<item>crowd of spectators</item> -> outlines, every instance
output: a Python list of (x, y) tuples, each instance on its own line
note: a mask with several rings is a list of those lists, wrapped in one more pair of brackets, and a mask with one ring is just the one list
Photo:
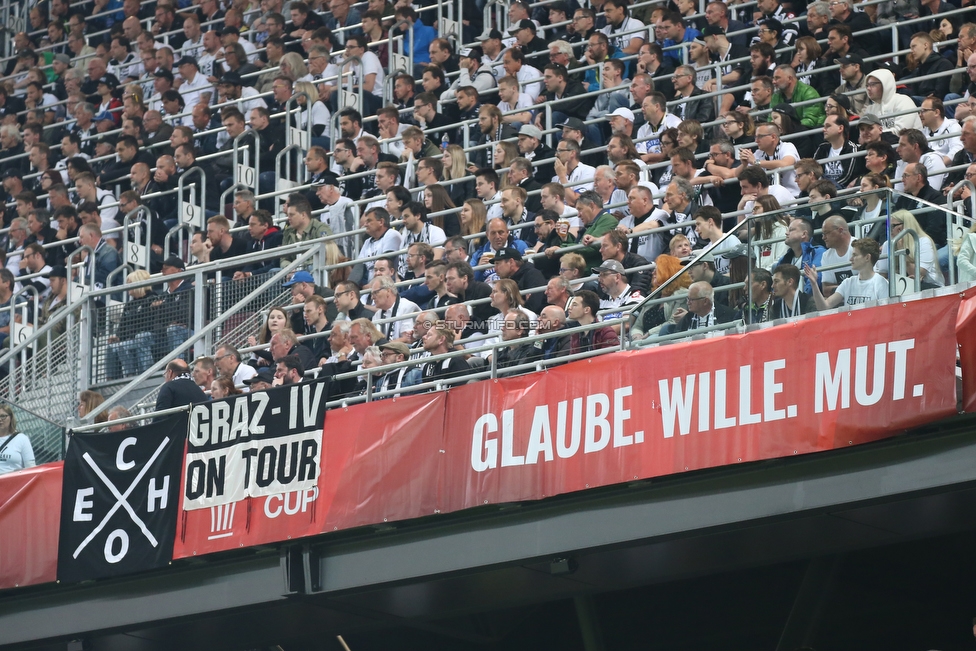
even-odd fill
[[(216, 261), (227, 284), (263, 276), (295, 261), (296, 243), (326, 240), (329, 286), (317, 285), (308, 270), (290, 276), (293, 307), (270, 311), (260, 335), (171, 372), (220, 397), (251, 383), (300, 381), (312, 367), (338, 373), (500, 343), (495, 349), (379, 373), (376, 387), (392, 391), (477, 370), (485, 357), (499, 369), (620, 344), (621, 324), (615, 320), (653, 291), (674, 300), (643, 311), (636, 327), (645, 335), (664, 335), (741, 320), (757, 322), (888, 297), (888, 237), (911, 230), (898, 244), (926, 287), (945, 285), (951, 257), (962, 281), (976, 279), (974, 233), (954, 239), (938, 206), (972, 195), (959, 181), (976, 179), (976, 25), (965, 8), (934, 1), (853, 5), (851, 0), (737, 3), (652, 3), (564, 0), (537, 6), (511, 1), (505, 24), (484, 23), (479, 3), (464, 10), (460, 34), (439, 34), (431, 2), (238, 0), (53, 2), (30, 8), (30, 30), (17, 34), (0, 91), (0, 166), (4, 198), (0, 308), (14, 305), (32, 287), (38, 298), (27, 319), (41, 326), (65, 305), (72, 280), (96, 289), (118, 286), (126, 301), (119, 318), (105, 321), (105, 377), (137, 376), (192, 335), (194, 283), (186, 277), (122, 293), (121, 286)], [(182, 206), (196, 201), (206, 220), (181, 248)], [(125, 242), (147, 245), (139, 270), (122, 256)], [(415, 69), (390, 72), (391, 54), (409, 54)], [(242, 185), (242, 164), (260, 170), (250, 188)], [(282, 151), (307, 131), (301, 157)], [(0, 309), (0, 335), (10, 334), (11, 311)], [(279, 191), (279, 176), (295, 179), (298, 188)]]

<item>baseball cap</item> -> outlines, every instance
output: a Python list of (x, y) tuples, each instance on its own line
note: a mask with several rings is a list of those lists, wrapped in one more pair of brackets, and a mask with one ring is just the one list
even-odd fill
[(531, 29), (535, 33), (537, 29), (535, 23), (530, 20), (524, 19), (519, 21), (516, 25), (511, 28), (509, 32), (514, 33), (523, 29)]
[(55, 55), (54, 60), (66, 64), (70, 64), (71, 59), (68, 55), (63, 53), (58, 53), (60, 54)]
[(314, 279), (310, 272), (302, 270), (295, 273), (289, 281), (283, 283), (282, 287), (289, 287), (298, 283), (314, 283)]
[(520, 128), (518, 135), (523, 135), (541, 140), (543, 135), (541, 130), (537, 127), (533, 125), (529, 124), (523, 124)]
[(11, 167), (4, 170), (2, 174), (2, 178), (18, 178), (23, 179), (24, 174), (19, 168), (15, 168)]
[(718, 26), (712, 25), (707, 25), (701, 32), (702, 37), (722, 35), (725, 35), (725, 30)]
[(51, 268), (50, 272), (49, 272), (43, 276), (47, 278), (52, 278), (56, 277), (61, 278), (67, 278), (67, 273), (66, 266), (58, 265)]
[(849, 96), (839, 93), (834, 93), (829, 96), (830, 100), (831, 99), (844, 108), (849, 115), (852, 111), (852, 104)]
[(167, 79), (171, 82), (175, 81), (174, 80), (174, 76), (172, 72), (165, 69), (159, 68), (153, 73), (154, 77)]
[(594, 269), (594, 271), (599, 272), (607, 271), (616, 273), (623, 274), (625, 270), (622, 264), (616, 260), (606, 260), (599, 266)]
[(250, 378), (243, 380), (244, 384), (249, 386), (260, 381), (271, 385), (274, 381), (274, 371), (267, 367), (259, 370), (256, 375)]
[(513, 260), (522, 261), (523, 258), (520, 252), (515, 247), (507, 247), (497, 252), (491, 260), (492, 263), (507, 260)]
[(105, 84), (114, 89), (120, 84), (116, 76), (112, 74), (107, 74), (99, 78), (98, 84)]
[(865, 125), (880, 125), (882, 124), (878, 116), (871, 113), (866, 113), (860, 116), (858, 126)]
[(114, 116), (108, 111), (102, 111), (94, 117), (94, 121), (97, 122), (104, 120), (109, 120), (114, 122)]
[(481, 41), (490, 40), (492, 39), (503, 40), (504, 38), (503, 34), (497, 29), (492, 29), (485, 34), (482, 34)]
[(195, 57), (189, 56), (182, 56), (176, 63), (177, 68), (185, 64), (191, 64), (199, 69), (199, 65)]
[(391, 350), (402, 355), (406, 358), (410, 358), (410, 349), (404, 342), (394, 341), (383, 344), (379, 346), (380, 350)]
[(224, 84), (240, 86), (243, 85), (241, 77), (239, 73), (233, 71), (229, 71), (224, 74), (219, 80), (218, 84)]
[(312, 187), (323, 187), (328, 185), (336, 187), (340, 187), (339, 181), (337, 176), (330, 172), (325, 172), (311, 183)]
[(240, 36), (240, 32), (238, 28), (233, 26), (225, 26), (220, 32), (221, 35), (229, 35), (231, 34)]
[(863, 67), (864, 63), (862, 57), (856, 54), (852, 53), (838, 59), (834, 59), (834, 63), (839, 65), (850, 64), (858, 64)]
[(460, 58), (469, 58), (479, 60), (483, 57), (483, 49), (479, 46), (472, 46), (474, 47), (464, 48), (460, 50), (459, 55)]
[(161, 267), (171, 267), (176, 268), (180, 270), (185, 270), (185, 264), (182, 259), (177, 256), (170, 256), (164, 260)]
[(634, 122), (635, 118), (634, 114), (629, 108), (623, 107), (619, 107), (609, 115), (623, 117), (630, 122)]
[(585, 131), (585, 126), (583, 122), (579, 118), (571, 117), (564, 122), (556, 125), (557, 127), (562, 128), (567, 127), (574, 130), (581, 131), (581, 132)]

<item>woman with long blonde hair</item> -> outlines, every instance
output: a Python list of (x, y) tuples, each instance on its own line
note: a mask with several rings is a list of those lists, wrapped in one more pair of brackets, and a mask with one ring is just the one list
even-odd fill
[(474, 183), (472, 179), (459, 181), (469, 176), (467, 168), (468, 163), (466, 154), (461, 146), (453, 144), (447, 147), (442, 157), (443, 171), (442, 175), (445, 181), (456, 181), (446, 185), (447, 191), (455, 206), (461, 205), (466, 198), (474, 196)]
[(294, 82), (308, 74), (308, 70), (302, 58), (299, 54), (293, 52), (289, 52), (283, 55), (279, 63), (279, 71), (281, 75), (287, 77)]
[(474, 198), (464, 201), (460, 214), (460, 234), (467, 239), (470, 236), (475, 236), (468, 240), (468, 246), (469, 254), (473, 253), (483, 245), (487, 213), (487, 209), (484, 203), (481, 199)]
[[(893, 213), (890, 218), (891, 239), (906, 230), (914, 231), (918, 239), (918, 250), (914, 238), (907, 234), (899, 240), (897, 251), (906, 251), (918, 267), (920, 279), (937, 286), (944, 286), (944, 277), (938, 263), (937, 248), (933, 240), (924, 230), (917, 220), (913, 213), (906, 210), (900, 210)], [(890, 266), (888, 240), (881, 246), (881, 257), (875, 265), (875, 272), (889, 278), (889, 270)]]

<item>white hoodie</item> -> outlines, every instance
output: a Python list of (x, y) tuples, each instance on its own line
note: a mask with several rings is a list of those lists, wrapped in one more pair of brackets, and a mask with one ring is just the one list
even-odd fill
[[(896, 83), (892, 73), (886, 69), (880, 69), (868, 74), (866, 84), (874, 78), (882, 82), (883, 92), (881, 102), (872, 102), (864, 107), (862, 114), (869, 113), (873, 114), (880, 118), (884, 131), (890, 132), (897, 136), (904, 130), (911, 128), (921, 130), (922, 126), (917, 107), (911, 97), (896, 93)], [(913, 111), (913, 112), (891, 117), (885, 117), (906, 111)]]

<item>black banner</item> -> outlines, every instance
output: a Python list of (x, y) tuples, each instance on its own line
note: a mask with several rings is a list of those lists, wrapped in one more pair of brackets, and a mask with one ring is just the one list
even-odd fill
[(171, 561), (179, 506), (180, 481), (188, 419), (187, 413), (182, 413), (144, 427), (114, 432), (79, 433), (72, 436), (67, 450), (64, 466), (58, 565), (58, 580), (68, 582), (110, 577), (163, 567)]
[[(189, 415), (188, 440), (184, 477), (183, 509), (188, 510), (206, 508), (221, 509), (249, 497), (256, 497), (316, 489), (319, 472), (325, 405), (329, 396), (329, 377), (317, 380), (195, 405)], [(216, 511), (214, 535), (220, 535), (223, 529), (232, 526), (225, 509)]]

